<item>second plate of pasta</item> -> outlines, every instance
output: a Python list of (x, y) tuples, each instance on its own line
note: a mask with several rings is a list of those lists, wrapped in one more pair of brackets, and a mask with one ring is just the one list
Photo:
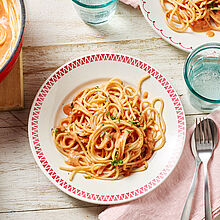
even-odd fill
[(140, 0), (140, 4), (141, 10), (144, 16), (147, 21), (158, 34), (165, 40), (169, 43), (180, 49), (185, 51), (190, 52), (200, 45), (211, 42), (218, 42), (220, 38), (220, 1), (181, 1), (177, 0), (173, 1), (167, 0)]
[(144, 195), (159, 186), (169, 175), (176, 165), (181, 155), (185, 137), (185, 118), (182, 106), (177, 94), (166, 78), (155, 69), (142, 61), (125, 55), (104, 53), (85, 56), (67, 63), (51, 75), (41, 87), (33, 103), (29, 119), (29, 140), (35, 160), (50, 181), (66, 193), (76, 198), (89, 202), (101, 204), (114, 204), (129, 201)]

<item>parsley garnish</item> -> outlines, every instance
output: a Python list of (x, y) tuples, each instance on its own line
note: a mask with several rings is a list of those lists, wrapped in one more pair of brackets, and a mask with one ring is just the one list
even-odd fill
[(118, 151), (118, 147), (116, 150), (115, 157), (117, 157), (119, 153)]
[(85, 179), (89, 179), (93, 177), (91, 176), (84, 176)]
[(106, 115), (110, 115), (110, 112), (108, 111), (107, 110)]
[(131, 124), (136, 126), (137, 127), (143, 127), (143, 125), (141, 125), (139, 121), (138, 122), (136, 118), (135, 121), (130, 121), (130, 120), (127, 122), (131, 123)]
[(105, 97), (105, 101), (106, 103), (109, 99), (110, 95), (107, 95), (106, 99)]
[(96, 86), (95, 89), (98, 89), (99, 87), (100, 86)]
[(120, 117), (118, 120), (119, 124), (120, 122)]
[(58, 132), (60, 130), (57, 128), (56, 127), (55, 132)]
[(70, 106), (71, 106), (72, 109), (73, 107), (73, 101)]
[(105, 135), (105, 131), (102, 131), (102, 134), (101, 132), (100, 137), (103, 137)]
[(114, 159), (111, 163), (111, 164), (114, 168), (115, 170), (115, 168), (118, 164), (118, 163), (122, 164), (123, 162), (123, 160), (121, 160), (117, 159), (117, 157), (119, 153), (118, 149), (117, 147)]
[(110, 115), (110, 118), (113, 120), (115, 120), (117, 117), (118, 116)]
[(216, 3), (216, 0), (213, 0), (210, 4), (210, 8), (213, 8), (215, 3)]
[(119, 161), (116, 157), (111, 163), (112, 166), (114, 167), (118, 165)]

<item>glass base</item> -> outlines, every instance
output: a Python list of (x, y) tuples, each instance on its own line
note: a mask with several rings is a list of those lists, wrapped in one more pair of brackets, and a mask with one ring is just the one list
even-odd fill
[(193, 94), (189, 93), (188, 95), (189, 99), (190, 102), (193, 107), (198, 110), (204, 112), (209, 112), (214, 110), (218, 108), (220, 108), (220, 104), (213, 103), (209, 103), (205, 101), (200, 99)]

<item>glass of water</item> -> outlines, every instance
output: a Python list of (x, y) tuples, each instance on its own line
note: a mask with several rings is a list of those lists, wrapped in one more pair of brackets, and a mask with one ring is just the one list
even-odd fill
[(118, 0), (72, 0), (78, 13), (83, 21), (89, 24), (95, 25), (107, 22), (113, 16), (115, 12)]
[(189, 98), (192, 105), (196, 108), (204, 111), (208, 110), (212, 110), (220, 106), (220, 43), (209, 43), (202, 45), (195, 49), (187, 58), (184, 68), (184, 78), (187, 86), (189, 90)]

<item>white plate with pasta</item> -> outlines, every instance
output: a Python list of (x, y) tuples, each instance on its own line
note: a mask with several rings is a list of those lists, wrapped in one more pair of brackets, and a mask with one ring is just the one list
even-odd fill
[(166, 0), (140, 0), (140, 4), (141, 10), (144, 16), (147, 21), (158, 34), (169, 43), (180, 49), (185, 51), (190, 52), (200, 45), (211, 42), (219, 42), (220, 38), (220, 0), (198, 1), (195, 5), (195, 1), (182, 1), (176, 0), (172, 1)]
[(63, 191), (71, 196), (84, 201), (100, 204), (115, 204), (130, 201), (146, 194), (161, 184), (169, 175), (175, 167), (182, 153), (185, 137), (185, 118), (182, 105), (174, 89), (162, 74), (146, 63), (138, 59), (120, 54), (103, 53), (86, 56), (76, 59), (62, 66), (49, 77), (39, 90), (34, 101), (30, 112), (28, 129), (30, 145), (35, 159), (41, 169), (51, 182)]

